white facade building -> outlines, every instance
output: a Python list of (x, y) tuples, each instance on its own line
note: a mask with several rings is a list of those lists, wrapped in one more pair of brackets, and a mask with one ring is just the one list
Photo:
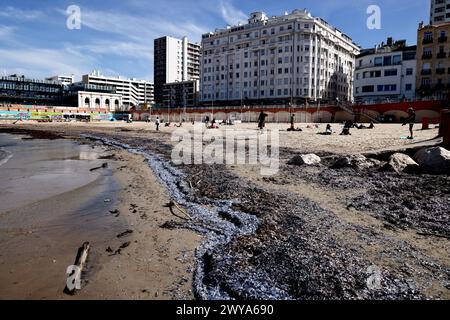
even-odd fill
[(53, 76), (45, 79), (48, 81), (53, 81), (58, 82), (64, 85), (69, 85), (74, 83), (74, 75), (68, 76), (63, 76), (57, 75), (59, 76)]
[(78, 91), (78, 108), (83, 109), (90, 111), (97, 111), (95, 112), (103, 111), (112, 112), (119, 111), (123, 103), (122, 95), (118, 94), (105, 93), (82, 91)]
[(431, 25), (444, 23), (446, 22), (450, 22), (450, 0), (431, 0), (430, 19), (430, 23)]
[(155, 99), (157, 103), (162, 103), (163, 97), (164, 84), (171, 83), (199, 80), (200, 72), (200, 45), (189, 41), (187, 37), (180, 39), (168, 36), (166, 36), (154, 40), (154, 70), (155, 92)]
[(408, 100), (415, 98), (416, 88), (416, 72), (417, 68), (416, 51), (416, 46), (406, 46), (406, 41), (400, 41), (393, 44), (392, 39), (388, 39), (388, 44), (373, 49), (365, 50), (357, 57), (355, 75), (354, 89), (355, 101), (359, 103), (378, 103), (382, 102)]
[(231, 27), (203, 35), (202, 44), (200, 99), (205, 104), (242, 104), (250, 101), (269, 104), (299, 103), (305, 100), (332, 100), (351, 101), (353, 96), (353, 83), (355, 58), (359, 53), (359, 47), (346, 35), (322, 19), (313, 17), (305, 10), (294, 10), (292, 13), (270, 18), (263, 12), (252, 13), (248, 24)]
[(118, 77), (108, 77), (101, 75), (99, 71), (95, 71), (90, 74), (82, 76), (83, 83), (105, 86), (112, 86), (116, 88), (116, 94), (122, 95), (123, 106), (127, 109), (134, 107), (138, 108), (140, 106), (144, 104), (150, 104), (154, 103), (154, 85), (148, 81)]

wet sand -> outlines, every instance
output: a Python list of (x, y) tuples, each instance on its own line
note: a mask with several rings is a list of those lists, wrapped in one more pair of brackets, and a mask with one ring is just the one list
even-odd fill
[[(189, 285), (192, 272), (192, 255), (199, 237), (188, 232), (160, 230), (159, 225), (169, 218), (163, 205), (169, 201), (148, 168), (140, 168), (142, 158), (114, 151), (114, 155), (104, 147), (68, 140), (29, 139), (25, 136), (1, 134), (1, 144), (4, 154), (13, 155), (0, 166), (0, 242), (2, 249), (0, 256), (0, 299), (167, 299), (192, 297)], [(78, 248), (85, 241), (92, 243), (86, 271), (83, 275), (82, 290), (72, 297), (63, 294), (66, 278), (66, 268), (73, 263)], [(106, 249), (111, 248), (115, 250), (126, 241), (131, 244), (120, 253), (113, 256)], [(120, 238), (116, 236), (127, 230), (132, 230), (133, 234)], [(89, 170), (100, 166), (108, 162), (108, 167), (93, 171)], [(97, 159), (104, 154), (109, 160)]]

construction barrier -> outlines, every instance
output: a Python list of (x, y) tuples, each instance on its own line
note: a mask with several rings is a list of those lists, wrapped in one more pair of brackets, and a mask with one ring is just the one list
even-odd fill
[(428, 130), (429, 128), (430, 122), (430, 118), (426, 117), (425, 116), (422, 120), (422, 130)]

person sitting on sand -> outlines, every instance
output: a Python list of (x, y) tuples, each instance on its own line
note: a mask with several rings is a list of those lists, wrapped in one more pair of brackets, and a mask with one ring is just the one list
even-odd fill
[(330, 124), (327, 124), (325, 132), (317, 133), (320, 135), (331, 135), (333, 134), (333, 130)]
[(408, 118), (406, 118), (402, 126), (404, 126), (409, 123), (409, 127), (410, 135), (408, 138), (409, 139), (414, 139), (413, 133), (413, 129), (416, 119), (416, 114), (414, 109), (413, 108), (409, 108), (408, 111)]
[(354, 122), (349, 120), (345, 122), (343, 130), (341, 134), (339, 135), (351, 135), (350, 130), (354, 125)]
[(219, 127), (219, 126), (215, 118), (212, 120), (210, 127), (209, 125), (208, 128), (209, 129), (218, 129)]

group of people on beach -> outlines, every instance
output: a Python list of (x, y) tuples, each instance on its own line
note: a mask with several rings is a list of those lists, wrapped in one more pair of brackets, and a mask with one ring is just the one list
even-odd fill
[[(350, 129), (355, 128), (359, 130), (368, 129), (374, 129), (375, 127), (374, 123), (371, 121), (369, 125), (359, 124), (351, 120), (347, 120), (344, 124), (344, 126), (340, 135), (351, 135)], [(414, 139), (413, 129), (416, 119), (416, 114), (414, 108), (408, 108), (408, 117), (403, 121), (403, 126), (409, 124), (410, 137), (409, 135), (406, 139)], [(258, 117), (258, 129), (263, 130), (266, 126), (266, 120), (269, 115), (261, 111)], [(291, 113), (290, 120), (290, 126), (287, 131), (301, 132), (304, 131), (300, 128), (295, 128), (295, 115)], [(219, 128), (219, 124), (214, 117), (209, 125), (209, 118), (208, 116), (204, 119), (208, 129), (215, 129)], [(320, 132), (317, 134), (324, 135), (332, 135), (334, 132), (332, 128), (331, 124), (327, 124), (326, 128), (324, 132)], [(155, 123), (156, 127), (156, 131), (159, 131), (161, 120), (157, 116)], [(178, 125), (174, 125), (177, 127), (182, 127), (182, 122)], [(170, 123), (166, 123), (166, 126), (170, 126)], [(317, 124), (315, 128), (318, 128)]]
[[(354, 122), (354, 121), (349, 120), (344, 122), (344, 126), (340, 135), (351, 135), (350, 129), (355, 128), (359, 130), (367, 129), (370, 130), (375, 128), (374, 122), (372, 120), (368, 126)], [(408, 108), (408, 117), (403, 121), (403, 126), (409, 124), (410, 137), (409, 135), (406, 139), (414, 139), (413, 129), (416, 121), (416, 114), (414, 108)], [(261, 112), (258, 118), (258, 129), (263, 130), (266, 125), (266, 119), (268, 116), (268, 114)], [(301, 132), (304, 131), (300, 128), (295, 128), (295, 114), (291, 114), (290, 119), (290, 127), (286, 130), (292, 132)], [(327, 124), (325, 131), (317, 134), (324, 135), (332, 135), (334, 132), (332, 128), (331, 124)], [(318, 128), (317, 124), (315, 128)]]

